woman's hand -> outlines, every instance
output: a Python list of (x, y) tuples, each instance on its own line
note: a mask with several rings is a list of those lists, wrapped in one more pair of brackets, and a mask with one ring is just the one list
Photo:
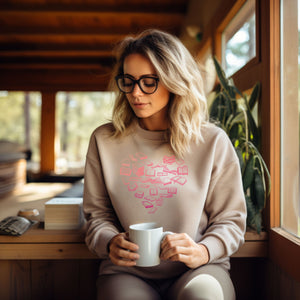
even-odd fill
[(139, 257), (140, 256), (136, 253), (134, 252), (138, 250), (138, 245), (137, 245), (133, 243), (128, 240), (128, 234), (126, 233), (120, 233), (112, 238), (110, 241), (109, 246), (109, 257), (112, 262), (116, 265), (121, 266), (128, 266), (126, 267), (134, 266), (136, 265), (136, 261)]
[(175, 234), (167, 235), (164, 239), (161, 248), (162, 249), (161, 254), (161, 259), (175, 261), (183, 262), (187, 266), (192, 269), (199, 267), (209, 262), (209, 254), (207, 249), (203, 244), (198, 244), (191, 239), (188, 234), (182, 233), (180, 234)]

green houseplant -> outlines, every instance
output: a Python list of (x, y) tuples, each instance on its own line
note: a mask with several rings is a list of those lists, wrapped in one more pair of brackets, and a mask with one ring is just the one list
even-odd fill
[(239, 159), (247, 208), (247, 226), (256, 230), (259, 234), (262, 229), (262, 211), (265, 206), (266, 199), (270, 191), (270, 175), (267, 167), (259, 151), (260, 143), (260, 134), (259, 129), (253, 117), (252, 111), (258, 101), (260, 93), (260, 83), (255, 84), (249, 97), (241, 93), (230, 80), (226, 78), (225, 74), (217, 59), (213, 58), (216, 70), (220, 83), (214, 92), (214, 96), (209, 109), (210, 119), (225, 131), (229, 137), (235, 149)]

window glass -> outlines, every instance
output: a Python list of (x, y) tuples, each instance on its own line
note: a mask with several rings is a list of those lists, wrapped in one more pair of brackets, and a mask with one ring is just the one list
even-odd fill
[[(299, 142), (300, 140), (300, 0), (298, 0), (298, 10), (297, 8), (298, 16), (298, 61), (298, 132)], [(300, 197), (299, 193), (297, 198), (296, 196), (296, 200), (298, 197), (298, 213), (296, 213), (298, 216), (298, 224), (297, 235), (300, 236)], [(300, 184), (299, 180), (300, 176), (300, 169), (299, 160), (298, 163), (298, 184)], [(299, 159), (300, 157), (300, 145), (298, 141), (298, 149)], [(299, 190), (299, 185), (298, 187), (298, 192)]]
[(114, 93), (110, 92), (58, 92), (56, 98), (56, 144), (56, 173), (64, 173), (83, 174), (86, 153), (90, 136), (94, 129), (104, 123), (106, 123), (110, 120), (114, 101)]
[(0, 91), (0, 140), (13, 144), (17, 148), (27, 153), (27, 169), (35, 171), (39, 171), (40, 151), (39, 147), (40, 141), (40, 126), (41, 104), (41, 94), (38, 92), (4, 91)]
[(225, 29), (222, 35), (223, 63), (223, 67), (227, 76), (230, 76), (247, 64), (250, 60), (256, 56), (256, 47), (255, 4), (255, 0), (248, 0), (245, 4), (241, 9), (238, 14), (234, 17)]
[(299, 107), (300, 103), (299, 98), (299, 85), (300, 87), (299, 75), (300, 51), (299, 44), (300, 28), (298, 20), (299, 16), (298, 6), (300, 0), (295, 0), (289, 1), (281, 0), (281, 184), (281, 227), (293, 234), (300, 236), (299, 223), (299, 200), (300, 202), (299, 193), (299, 139)]

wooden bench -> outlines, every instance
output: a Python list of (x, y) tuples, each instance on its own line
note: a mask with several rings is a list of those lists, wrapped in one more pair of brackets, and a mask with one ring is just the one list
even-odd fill
[[(99, 259), (89, 251), (84, 242), (84, 230), (44, 230), (42, 226), (35, 226), (19, 237), (5, 236), (0, 236), (0, 300), (19, 299), (70, 299), (74, 300), (96, 299), (96, 282), (99, 263)], [(256, 266), (252, 263), (260, 259), (264, 259), (267, 255), (267, 233), (258, 235), (254, 232), (250, 231), (245, 234), (246, 243), (232, 257), (233, 277), (237, 290), (237, 295), (242, 295), (239, 299), (247, 299), (248, 290), (243, 287), (252, 280), (255, 287), (258, 283), (256, 269), (261, 270), (255, 267), (255, 272), (249, 270), (249, 266)], [(44, 203), (53, 197), (64, 192), (72, 187), (70, 183), (29, 183), (19, 193), (0, 199), (0, 219), (10, 215), (16, 215), (21, 208), (37, 208), (40, 212), (42, 220), (44, 211)]]

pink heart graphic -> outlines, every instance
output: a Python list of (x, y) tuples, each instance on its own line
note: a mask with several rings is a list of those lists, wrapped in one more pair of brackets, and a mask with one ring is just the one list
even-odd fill
[(169, 199), (176, 195), (179, 187), (187, 183), (188, 168), (182, 160), (178, 160), (174, 155), (170, 156), (164, 156), (162, 162), (156, 163), (149, 160), (147, 156), (141, 153), (137, 153), (134, 155), (130, 155), (122, 161), (120, 169), (120, 174), (122, 177), (123, 184), (126, 185), (129, 192), (133, 192), (135, 198), (140, 199), (142, 204), (146, 208), (148, 213), (154, 213), (163, 205), (164, 199)]

